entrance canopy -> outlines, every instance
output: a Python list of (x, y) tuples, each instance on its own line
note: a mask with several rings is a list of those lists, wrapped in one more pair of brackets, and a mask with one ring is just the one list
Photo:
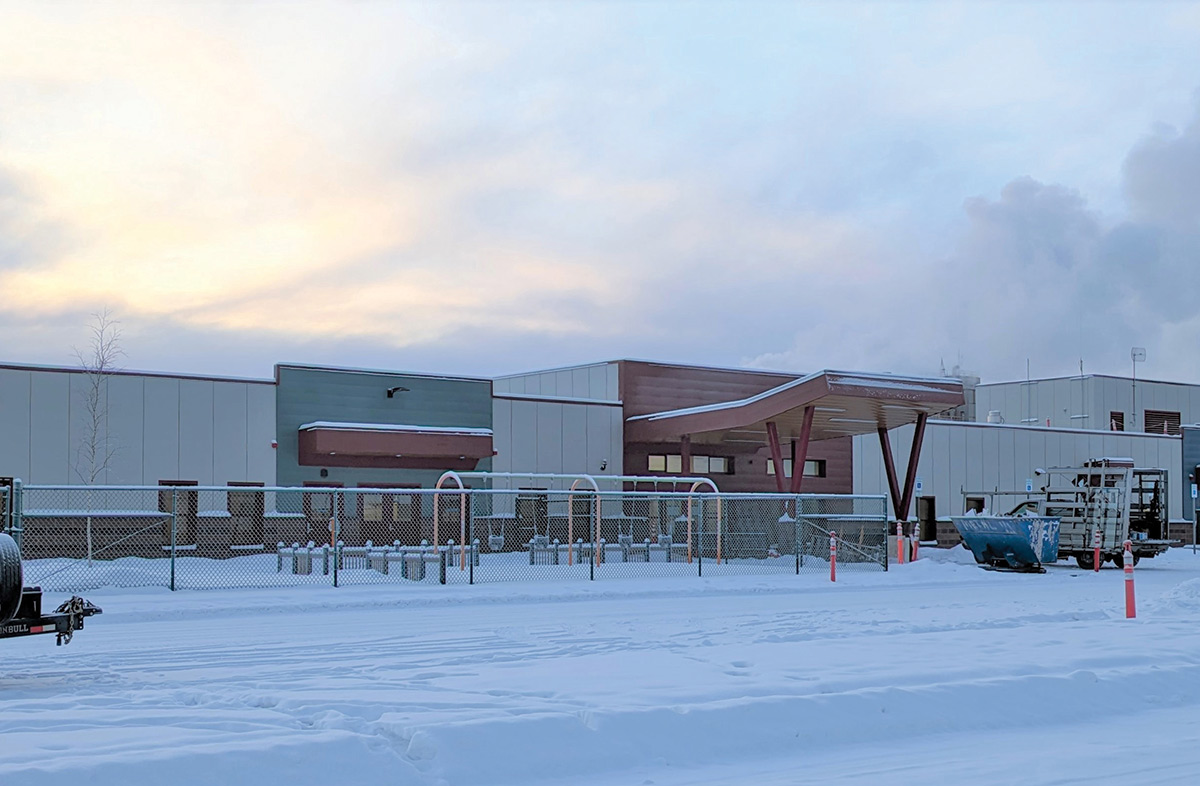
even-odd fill
[(629, 441), (642, 442), (674, 441), (687, 434), (693, 443), (707, 443), (765, 441), (769, 422), (782, 438), (800, 438), (805, 431), (805, 419), (812, 419), (808, 439), (817, 440), (871, 433), (880, 429), (889, 430), (962, 405), (964, 398), (962, 382), (953, 379), (904, 377), (891, 375), (851, 373), (825, 370), (797, 379), (747, 398), (632, 417), (626, 423), (626, 436)]
[[(906, 521), (913, 494), (913, 484), (927, 417), (964, 404), (963, 386), (960, 380), (824, 371), (788, 382), (747, 398), (630, 417), (626, 425), (626, 439), (633, 442), (679, 442), (683, 465), (690, 466), (691, 444), (766, 443), (769, 448), (778, 492), (801, 492), (809, 441), (878, 432), (895, 514), (898, 520)], [(896, 470), (888, 435), (889, 430), (910, 423), (917, 425), (903, 484)], [(792, 477), (786, 485), (783, 442), (792, 439)]]
[(486, 428), (421, 426), (417, 425), (356, 423), (320, 421), (301, 425), (298, 430), (299, 444), (299, 461), (301, 465), (393, 468), (473, 470), (479, 460), (493, 456), (493, 431)]

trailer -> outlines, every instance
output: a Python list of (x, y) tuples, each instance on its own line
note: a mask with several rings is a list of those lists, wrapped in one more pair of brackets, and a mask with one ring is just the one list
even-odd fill
[(1094, 569), (1097, 547), (1102, 561), (1110, 561), (1123, 568), (1123, 542), (1130, 539), (1135, 566), (1142, 558), (1153, 558), (1177, 542), (1168, 539), (1167, 471), (1159, 468), (1136, 468), (1131, 459), (1100, 458), (1089, 460), (1079, 467), (1062, 467), (1036, 471), (1043, 481), (1039, 490), (1017, 491), (963, 492), (967, 499), (999, 501), (1025, 498), (1009, 511), (1009, 515), (1032, 514), (1060, 519), (1058, 558), (1074, 558), (1082, 569)]
[(43, 613), (41, 587), (24, 585), (19, 549), (15, 541), (10, 535), (0, 532), (0, 639), (42, 634), (56, 634), (56, 645), (69, 644), (75, 632), (83, 628), (86, 618), (101, 613), (101, 609), (88, 601), (76, 596), (63, 603), (50, 613)]
[(75, 632), (82, 629), (88, 617), (101, 613), (101, 609), (85, 599), (75, 596), (57, 606), (52, 613), (44, 613), (42, 589), (36, 586), (25, 586), (19, 542), (14, 536), (19, 537), (22, 530), (20, 526), (19, 482), (12, 478), (0, 478), (0, 639), (43, 634), (55, 634), (57, 645), (69, 643)]

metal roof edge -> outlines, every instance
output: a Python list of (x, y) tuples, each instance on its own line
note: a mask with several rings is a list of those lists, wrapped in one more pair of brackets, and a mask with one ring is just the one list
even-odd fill
[(991, 423), (975, 421), (960, 421), (929, 418), (928, 425), (950, 425), (960, 427), (975, 427), (1005, 429), (1014, 429), (1032, 432), (1048, 432), (1084, 434), (1094, 436), (1129, 436), (1162, 439), (1181, 439), (1180, 435), (1170, 435), (1149, 433), (1145, 432), (1075, 429), (1063, 427), (1005, 423)]
[[(275, 379), (218, 375), (210, 374), (196, 374), (128, 369), (114, 369), (103, 374), (114, 376), (133, 376), (201, 381), (228, 382), (271, 385), (275, 384)], [(31, 371), (84, 374), (88, 371), (78, 366), (72, 366), (45, 364), (25, 364), (0, 361), (0, 370)]]
[(584, 363), (567, 365), (499, 375), (491, 378), (495, 380), (508, 379), (527, 376), (588, 368), (610, 366), (620, 361), (614, 360), (606, 360)]
[(452, 381), (479, 382), (491, 382), (493, 378), (409, 371), (338, 366), (318, 364), (289, 362), (277, 362), (275, 366), (275, 378), (278, 379), (278, 372), (282, 369), (325, 371), (339, 373), (348, 373), (395, 377), (411, 377), (427, 379), (438, 379)]
[(735, 408), (755, 403), (823, 376), (832, 377), (841, 376), (900, 383), (930, 384), (957, 384), (962, 388), (962, 381), (955, 378), (921, 377), (911, 377), (875, 372), (854, 372), (825, 369), (790, 381), (752, 396), (729, 401), (646, 414), (630, 417), (626, 421), (664, 419)]

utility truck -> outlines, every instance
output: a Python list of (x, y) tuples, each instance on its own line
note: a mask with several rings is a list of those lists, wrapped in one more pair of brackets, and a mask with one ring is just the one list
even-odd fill
[(1081, 568), (1094, 569), (1097, 545), (1102, 559), (1123, 568), (1123, 542), (1130, 539), (1135, 566), (1143, 558), (1151, 558), (1166, 551), (1175, 541), (1168, 540), (1168, 473), (1162, 468), (1136, 468), (1131, 458), (1098, 458), (1084, 462), (1083, 466), (1040, 469), (1036, 472), (1043, 480), (1040, 490), (976, 492), (965, 492), (966, 498), (980, 505), (984, 499), (1027, 498), (1010, 511), (1009, 515), (1032, 514), (1060, 519), (1058, 555), (1060, 559), (1073, 557)]

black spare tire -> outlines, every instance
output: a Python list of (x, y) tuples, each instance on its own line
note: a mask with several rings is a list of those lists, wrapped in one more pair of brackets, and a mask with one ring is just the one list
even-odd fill
[(23, 588), (23, 579), (20, 553), (16, 543), (11, 536), (0, 532), (0, 624), (8, 621), (16, 615), (20, 605)]

